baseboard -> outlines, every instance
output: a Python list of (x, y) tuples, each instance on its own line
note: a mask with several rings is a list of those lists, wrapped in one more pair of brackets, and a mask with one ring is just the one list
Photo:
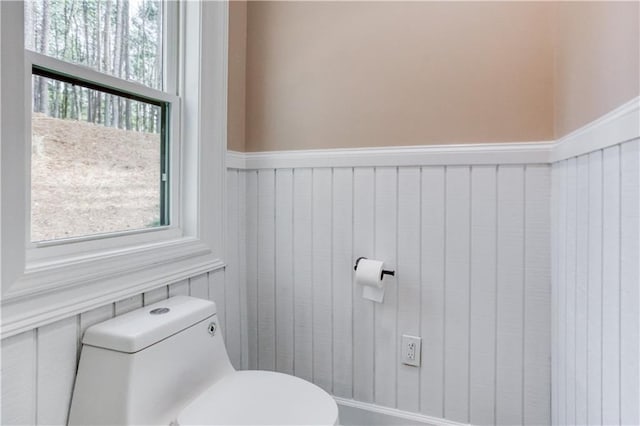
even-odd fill
[(408, 146), (400, 147), (328, 149), (257, 152), (246, 153), (227, 150), (226, 168), (251, 170), (285, 168), (344, 167), (386, 167), (448, 165), (548, 164), (574, 157), (629, 141), (640, 137), (640, 97), (636, 97), (592, 122), (555, 141), (442, 145)]
[(466, 424), (420, 414), (357, 401), (343, 398), (335, 397), (337, 403), (339, 408), (340, 424), (344, 426), (359, 425), (375, 426), (412, 425), (449, 426), (467, 426)]

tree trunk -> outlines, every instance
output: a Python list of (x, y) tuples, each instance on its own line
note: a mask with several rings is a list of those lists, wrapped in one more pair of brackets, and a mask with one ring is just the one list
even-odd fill
[(70, 60), (69, 53), (69, 38), (72, 27), (71, 22), (75, 12), (75, 0), (71, 0), (71, 2), (69, 5), (65, 0), (64, 13), (64, 36), (62, 56), (62, 60)]
[[(122, 23), (123, 5), (121, 0), (116, 0), (116, 17), (115, 39), (114, 68), (114, 75), (118, 77), (122, 76), (121, 67), (122, 42), (123, 40), (123, 21)], [(113, 112), (113, 123), (114, 127), (119, 128), (120, 126), (120, 104), (121, 100), (119, 97), (114, 99)]]
[(31, 0), (26, 0), (24, 4), (24, 11), (25, 33), (25, 45), (27, 49), (35, 50), (34, 34), (33, 27), (33, 9), (34, 5)]
[[(48, 54), (49, 40), (49, 0), (43, 0), (42, 7), (42, 31), (40, 47), (40, 52), (45, 55)], [(40, 78), (38, 92), (39, 90), (39, 111), (45, 114), (49, 114), (48, 80), (44, 78)]]
[[(83, 18), (84, 40), (85, 59), (88, 66), (90, 66), (92, 62), (91, 50), (89, 40), (88, 15), (88, 7), (87, 0), (83, 0), (82, 4)], [(91, 96), (91, 92), (87, 90), (87, 121), (92, 123), (94, 119), (93, 114), (93, 100)]]
[[(111, 22), (112, 0), (106, 0), (104, 27), (104, 70), (107, 74), (111, 72), (111, 41), (110, 37), (111, 33)], [(110, 111), (110, 107), (112, 96), (105, 96), (104, 114), (104, 118), (103, 122), (105, 125), (109, 125), (111, 121)]]
[[(146, 46), (147, 37), (146, 36), (146, 20), (143, 16), (142, 20), (142, 42), (139, 48), (139, 59), (141, 63), (141, 84), (150, 85), (146, 78), (146, 60), (145, 55), (147, 47)], [(146, 12), (146, 2), (147, 1), (143, 0), (142, 5), (142, 9)]]
[[(124, 78), (128, 80), (130, 78), (129, 43), (129, 0), (123, 0), (123, 23), (124, 21), (123, 30), (123, 50), (122, 59), (124, 71)], [(125, 126), (127, 130), (131, 130), (131, 103), (130, 99), (125, 99), (125, 110), (124, 112)]]
[[(101, 1), (96, 1), (96, 8), (95, 35), (94, 65), (98, 71), (102, 71), (102, 48), (101, 41), (102, 39), (100, 31), (100, 23), (103, 18), (101, 14)], [(101, 97), (102, 97), (100, 92), (95, 92), (93, 95), (94, 104), (93, 111), (93, 123), (101, 123), (102, 105)]]
[(163, 89), (163, 76), (164, 72), (163, 67), (162, 47), (163, 25), (163, 21), (162, 6), (158, 4), (156, 16), (157, 16), (156, 27), (156, 58), (155, 62), (156, 76), (155, 88), (161, 90)]
[[(33, 25), (33, 9), (34, 5), (32, 1), (28, 0), (24, 4), (25, 6), (24, 11), (25, 33), (25, 45), (27, 49), (35, 50), (34, 34)], [(32, 108), (36, 107), (36, 112), (37, 110), (39, 93), (36, 93), (36, 89), (32, 79)], [(40, 90), (38, 85), (37, 90)]]
[(52, 116), (55, 117), (60, 118), (60, 82), (56, 80), (55, 79), (54, 90), (54, 97), (53, 108), (53, 112)]

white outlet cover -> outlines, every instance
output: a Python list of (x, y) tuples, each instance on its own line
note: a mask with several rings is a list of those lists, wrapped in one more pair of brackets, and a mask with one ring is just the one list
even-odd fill
[(402, 360), (402, 364), (419, 367), (421, 364), (421, 337), (414, 336), (408, 335), (402, 335), (401, 352)]

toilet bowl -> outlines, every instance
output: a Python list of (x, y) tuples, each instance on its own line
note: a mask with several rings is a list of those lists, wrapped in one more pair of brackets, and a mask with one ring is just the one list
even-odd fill
[(229, 360), (218, 324), (215, 302), (184, 296), (177, 296), (161, 302), (136, 310), (88, 328), (83, 337), (81, 354), (69, 417), (69, 425), (248, 425), (295, 425), (338, 425), (338, 408), (332, 397), (319, 387), (302, 379), (281, 373), (261, 371), (235, 371)]

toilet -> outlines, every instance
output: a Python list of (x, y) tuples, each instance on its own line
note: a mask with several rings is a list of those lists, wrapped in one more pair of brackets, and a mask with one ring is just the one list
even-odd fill
[(335, 401), (328, 393), (315, 385), (299, 378), (281, 373), (262, 371), (235, 371), (229, 360), (218, 323), (215, 302), (184, 296), (177, 296), (89, 327), (83, 336), (81, 354), (69, 416), (69, 425), (315, 425), (338, 425), (338, 410)]

